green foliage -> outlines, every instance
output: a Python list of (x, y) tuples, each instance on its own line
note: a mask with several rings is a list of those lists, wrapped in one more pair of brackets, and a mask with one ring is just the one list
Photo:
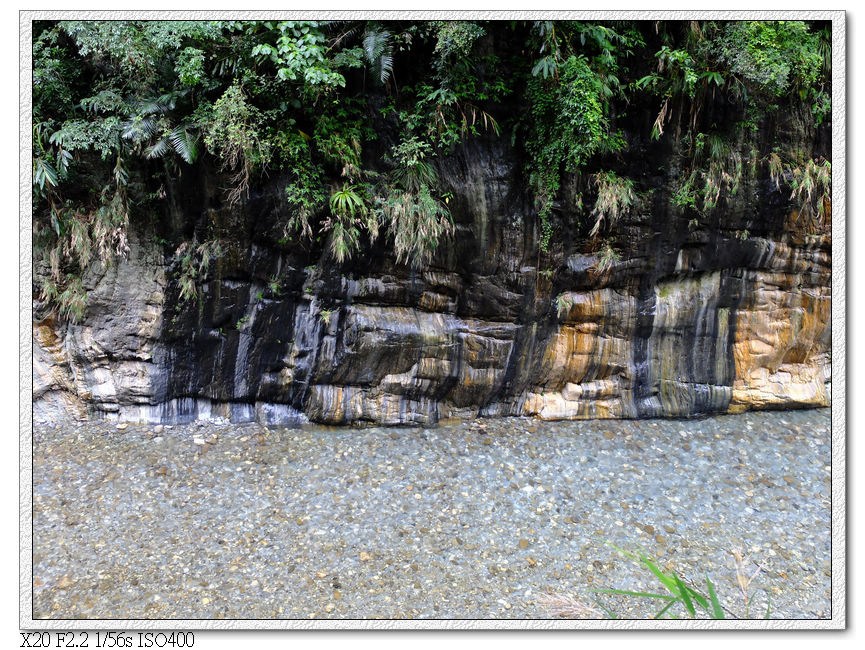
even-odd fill
[(609, 131), (601, 85), (583, 56), (571, 56), (559, 66), (558, 78), (548, 80), (536, 76), (528, 80), (527, 95), (531, 103), (529, 132), (527, 137), (526, 148), (529, 158), (528, 168), (530, 185), (535, 195), (542, 228), (540, 247), (546, 251), (551, 234), (549, 223), (554, 199), (560, 187), (561, 169), (574, 173), (595, 153), (618, 150), (623, 146), (621, 139)]
[[(633, 554), (608, 543), (607, 544), (645, 569), (655, 578), (664, 592), (648, 592), (617, 589), (595, 589), (593, 593), (634, 598), (650, 603), (655, 602), (659, 608), (651, 618), (657, 619), (685, 617), (690, 618), (726, 619), (733, 616), (721, 603), (714, 585), (706, 574), (704, 593), (686, 581), (674, 571), (665, 571), (643, 553)], [(749, 575), (746, 567), (747, 561), (739, 551), (733, 551), (737, 574), (737, 582), (744, 599), (744, 618), (750, 618), (750, 611), (754, 595), (749, 592), (750, 584), (760, 571), (759, 567)], [(766, 597), (766, 609), (762, 618), (768, 619), (771, 613), (771, 599), (768, 591), (764, 590)], [(600, 601), (596, 601), (609, 618), (619, 618), (614, 611)]]
[(792, 87), (806, 88), (815, 84), (823, 73), (824, 60), (820, 50), (820, 37), (800, 21), (738, 21), (729, 23), (722, 28), (716, 47), (719, 60), (728, 65), (731, 73), (740, 77), (753, 89), (759, 89), (776, 97), (781, 97)]
[(317, 149), (325, 160), (338, 170), (340, 175), (352, 181), (359, 179), (363, 174), (361, 158), (362, 142), (369, 136), (364, 128), (362, 116), (349, 103), (331, 100), (329, 110), (318, 116), (313, 136)]
[(831, 201), (831, 163), (826, 160), (818, 161), (810, 158), (803, 164), (796, 167), (792, 170), (791, 192), (790, 199), (796, 199), (799, 204), (801, 213), (816, 223), (823, 223), (830, 211)]
[(599, 273), (602, 273), (611, 268), (616, 263), (620, 261), (621, 257), (618, 251), (614, 249), (609, 241), (605, 241), (599, 251), (599, 261), (597, 267)]
[(432, 154), (432, 146), (418, 137), (410, 137), (392, 148), (395, 167), (389, 176), (389, 180), (376, 200), (375, 215), (383, 224), (388, 225), (393, 238), (394, 248), (398, 262), (405, 262), (417, 267), (429, 262), (440, 243), (454, 232), (453, 222), (446, 202), (435, 196), (438, 185), (438, 177), (434, 167), (427, 160)]
[(331, 252), (337, 263), (341, 263), (350, 256), (357, 249), (363, 228), (367, 231), (373, 240), (378, 234), (378, 222), (376, 216), (368, 209), (364, 196), (365, 192), (356, 186), (343, 185), (342, 189), (334, 192), (330, 197), (331, 221), (329, 225), (330, 235), (330, 246)]
[(277, 24), (276, 29), (278, 35), (274, 44), (262, 43), (254, 47), (251, 54), (255, 57), (267, 57), (277, 68), (276, 76), (278, 80), (303, 81), (305, 88), (321, 87), (325, 89), (345, 86), (345, 78), (333, 69), (333, 63), (327, 56), (326, 38), (323, 24), (315, 21), (282, 21)]
[(268, 288), (270, 293), (278, 297), (281, 293), (280, 286), (280, 279), (278, 275), (273, 275), (270, 279), (268, 283)]
[(556, 299), (555, 303), (557, 314), (560, 319), (568, 314), (574, 303), (572, 298), (565, 294), (559, 294)]
[(323, 169), (313, 160), (308, 139), (296, 130), (281, 133), (281, 154), (286, 160), (291, 161), (293, 179), (284, 189), (290, 215), (285, 226), (286, 235), (298, 232), (304, 237), (312, 237), (313, 233), (311, 222), (312, 217), (324, 204), (326, 196), (322, 183)]
[(486, 33), (483, 27), (474, 22), (464, 21), (435, 21), (432, 25), (436, 38), (435, 53), (438, 55), (435, 60), (435, 65), (441, 69), (446, 69), (454, 59), (465, 58), (469, 56), (476, 41)]
[(432, 156), (432, 148), (430, 144), (415, 137), (411, 137), (396, 145), (393, 150), (393, 156), (396, 162), (396, 167), (392, 173), (392, 177), (397, 185), (408, 192), (419, 192), (422, 186), (435, 187), (438, 181), (436, 172), (427, 159)]
[(427, 185), (422, 185), (417, 192), (395, 189), (385, 197), (379, 197), (376, 204), (376, 211), (384, 223), (389, 225), (394, 239), (394, 248), (398, 262), (406, 262), (418, 267), (429, 262), (436, 249), (443, 239), (453, 233), (454, 229), (450, 214), (446, 207), (434, 197)]
[(260, 134), (263, 117), (260, 111), (248, 102), (241, 86), (234, 84), (227, 89), (208, 111), (202, 110), (199, 113), (205, 135), (204, 140), (209, 149), (221, 157), (223, 169), (233, 172), (232, 188), (228, 196), (229, 204), (236, 205), (244, 195), (248, 195), (250, 177), (255, 166), (266, 166), (271, 154), (269, 143), (261, 140)]
[(195, 298), (198, 294), (198, 283), (206, 276), (211, 260), (219, 257), (222, 252), (220, 242), (211, 240), (197, 245), (193, 242), (184, 242), (175, 250), (175, 255), (181, 267), (178, 276), (179, 293), (181, 300), (185, 301)]
[(125, 255), (129, 249), (126, 232), (129, 220), (127, 201), (121, 188), (113, 191), (106, 186), (95, 205), (86, 210), (80, 210), (72, 202), (52, 203), (50, 210), (50, 231), (46, 232), (36, 224), (34, 239), (36, 244), (34, 252), (37, 260), (47, 261), (48, 271), (40, 280), (40, 298), (50, 304), (54, 304), (61, 316), (79, 320), (83, 317), (86, 301), (81, 274), (94, 261), (102, 266), (109, 266), (115, 257)]
[(179, 53), (177, 61), (175, 65), (175, 71), (179, 80), (183, 85), (190, 86), (194, 86), (202, 82), (205, 78), (205, 71), (204, 66), (205, 58), (205, 54), (202, 50), (192, 47), (186, 47)]
[(695, 151), (690, 170), (686, 170), (681, 179), (677, 190), (671, 200), (674, 204), (684, 209), (692, 209), (703, 215), (708, 214), (718, 207), (723, 197), (736, 195), (743, 178), (745, 170), (741, 154), (730, 146), (720, 134), (710, 134), (698, 133), (695, 139)]
[(633, 180), (621, 178), (613, 172), (600, 172), (591, 178), (597, 187), (597, 199), (591, 215), (595, 218), (595, 223), (590, 233), (594, 237), (600, 230), (602, 223), (606, 221), (608, 227), (613, 227), (621, 216), (628, 214), (637, 204), (638, 199)]
[(770, 181), (776, 192), (790, 190), (789, 200), (794, 200), (798, 211), (798, 217), (804, 218), (810, 227), (815, 230), (827, 227), (827, 219), (831, 214), (831, 162), (824, 159), (807, 159), (797, 164), (783, 159), (776, 150), (764, 159), (769, 172)]
[[(333, 257), (343, 262), (384, 233), (399, 264), (426, 264), (454, 229), (449, 188), (438, 180), (442, 160), (472, 138), (511, 133), (539, 213), (539, 248), (546, 250), (553, 235), (553, 206), (561, 206), (561, 217), (583, 218), (582, 196), (594, 197), (592, 235), (610, 228), (639, 201), (632, 181), (605, 170), (622, 169), (613, 155), (626, 146), (619, 127), (632, 123), (645, 96), (659, 109), (653, 135), (674, 138), (683, 171), (673, 203), (702, 215), (713, 211), (737, 190), (745, 172), (740, 142), (764, 125), (766, 116), (796, 105), (806, 105), (818, 126), (831, 120), (831, 36), (825, 22), (777, 22), (385, 21), (37, 21), (33, 33), (33, 143), (32, 162), (34, 244), (40, 272), (33, 288), (67, 318), (84, 313), (83, 274), (91, 264), (106, 264), (126, 250), (129, 223), (155, 223), (181, 209), (177, 197), (191, 177), (189, 166), (220, 170), (217, 187), (227, 205), (239, 210), (266, 176), (283, 179), (284, 191), (276, 211), (282, 247), (327, 245)], [(790, 153), (771, 174), (776, 189), (789, 194), (810, 221), (824, 221), (829, 209), (830, 166)], [(183, 297), (194, 296), (205, 242), (196, 240), (180, 253)], [(707, 107), (722, 97), (728, 116), (711, 115)], [(180, 233), (166, 250), (178, 249)]]
[(367, 25), (363, 35), (362, 48), (365, 59), (372, 69), (375, 77), (382, 83), (386, 83), (393, 70), (393, 49), (391, 41), (392, 37), (391, 33), (379, 24), (373, 23)]

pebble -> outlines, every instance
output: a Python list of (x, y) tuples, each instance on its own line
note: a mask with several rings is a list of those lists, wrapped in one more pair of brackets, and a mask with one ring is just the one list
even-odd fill
[[(784, 619), (824, 616), (831, 604), (829, 410), (818, 410), (777, 413), (752, 413), (695, 420), (545, 422), (523, 418), (484, 419), (482, 427), (453, 422), (438, 427), (265, 429), (253, 424), (158, 425), (140, 429), (155, 437), (110, 435), (117, 422), (91, 422), (71, 427), (35, 426), (33, 436), (34, 617), (41, 618), (305, 618), (325, 615), (349, 618), (550, 618), (536, 598), (550, 589), (592, 602), (595, 589), (656, 590), (655, 576), (607, 545), (645, 553), (663, 567), (699, 583), (707, 573), (733, 611), (740, 604), (730, 549), (740, 545), (766, 568), (754, 580), (758, 601), (764, 588), (773, 594), (773, 615)], [(630, 616), (651, 615), (642, 605), (612, 598), (605, 602)], [(196, 438), (216, 447), (188, 444)]]

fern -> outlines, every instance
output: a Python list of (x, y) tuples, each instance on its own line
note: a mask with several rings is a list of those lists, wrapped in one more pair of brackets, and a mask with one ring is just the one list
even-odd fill
[(363, 37), (363, 51), (368, 63), (372, 66), (382, 84), (385, 84), (392, 73), (393, 67), (393, 49), (391, 43), (391, 33), (380, 25), (372, 23), (366, 27)]

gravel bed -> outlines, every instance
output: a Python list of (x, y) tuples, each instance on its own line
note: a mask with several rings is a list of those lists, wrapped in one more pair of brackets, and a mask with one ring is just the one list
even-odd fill
[[(751, 413), (698, 420), (544, 422), (520, 417), (443, 423), (434, 428), (339, 428), (267, 429), (260, 426), (200, 423), (170, 427), (92, 422), (72, 427), (37, 427), (34, 432), (33, 547), (34, 618), (548, 618), (552, 614), (540, 601), (550, 591), (592, 603), (594, 589), (660, 590), (653, 576), (604, 542), (647, 556), (703, 588), (708, 573), (730, 613), (745, 615), (731, 551), (742, 548), (750, 572), (763, 567), (752, 583), (752, 616), (762, 616), (769, 593), (773, 618), (828, 618), (830, 614), (830, 411), (822, 410)], [(643, 617), (659, 609), (634, 598), (599, 596), (622, 617)]]

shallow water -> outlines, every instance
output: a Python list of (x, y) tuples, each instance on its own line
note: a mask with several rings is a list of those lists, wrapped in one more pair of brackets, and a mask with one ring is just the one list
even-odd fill
[[(771, 597), (773, 619), (830, 617), (830, 411), (824, 409), (755, 413), (690, 420), (590, 421), (545, 422), (522, 417), (443, 423), (434, 428), (341, 428), (266, 429), (260, 426), (202, 423), (160, 428), (99, 422), (70, 427), (37, 427), (34, 432), (34, 618), (439, 618), (550, 617), (538, 597), (550, 590), (592, 603), (592, 589), (660, 590), (652, 576), (603, 542), (644, 554), (702, 587), (708, 573), (730, 613), (745, 616), (731, 551), (742, 548), (752, 570), (763, 567), (753, 582), (752, 616), (763, 616), (767, 592)], [(625, 618), (653, 614), (641, 601), (602, 595), (603, 603)]]

